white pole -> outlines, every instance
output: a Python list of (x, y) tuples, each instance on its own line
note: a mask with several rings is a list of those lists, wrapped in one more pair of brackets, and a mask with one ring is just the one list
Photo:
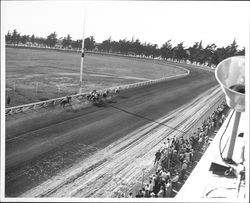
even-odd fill
[(232, 131), (230, 139), (230, 141), (227, 154), (226, 158), (229, 159), (233, 160), (232, 159), (233, 153), (234, 151), (235, 143), (237, 135), (239, 123), (241, 115), (241, 112), (237, 112), (236, 110), (235, 118)]
[(81, 60), (80, 75), (80, 80), (79, 87), (80, 85), (79, 89), (79, 93), (82, 93), (82, 86), (83, 80), (82, 82), (83, 78), (83, 68), (84, 52), (84, 41), (85, 27), (86, 11), (86, 9), (84, 13), (84, 17), (83, 32), (82, 43), (81, 56)]

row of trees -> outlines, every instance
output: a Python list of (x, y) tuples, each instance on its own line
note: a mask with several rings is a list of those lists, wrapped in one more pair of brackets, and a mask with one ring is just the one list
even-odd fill
[[(15, 29), (11, 34), (10, 30), (5, 36), (6, 43), (15, 44), (21, 44), (19, 43), (25, 44), (30, 43), (36, 45), (44, 45), (50, 47), (54, 47), (56, 46), (64, 48), (74, 48), (81, 49), (82, 45), (82, 40), (72, 40), (71, 36), (68, 34), (66, 37), (62, 38), (57, 38), (57, 35), (55, 31), (46, 37), (48, 38), (36, 37), (34, 34), (30, 36), (31, 35), (22, 35)], [(85, 49), (89, 50), (93, 50), (95, 47), (96, 43), (93, 36), (89, 37), (84, 40), (85, 45)]]
[(34, 33), (32, 36), (28, 35), (21, 35), (20, 32), (19, 34), (15, 28), (11, 34), (8, 30), (8, 32), (5, 36), (5, 39), (6, 43), (17, 44), (21, 44), (19, 43), (26, 44), (28, 42), (32, 43), (33, 44), (42, 44), (53, 47), (57, 42), (57, 36), (55, 32), (49, 35), (46, 39), (41, 37), (35, 37)]
[[(241, 49), (238, 49), (238, 46), (235, 40), (229, 45), (225, 47), (219, 47), (214, 43), (208, 45), (204, 47), (202, 41), (196, 42), (191, 46), (186, 48), (183, 41), (175, 46), (172, 45), (171, 40), (169, 40), (160, 47), (156, 44), (147, 43), (143, 43), (138, 39), (127, 40), (125, 39), (117, 41), (113, 40), (110, 38), (100, 43), (96, 43), (96, 42), (93, 36), (84, 39), (84, 46), (86, 50), (93, 50), (111, 53), (116, 53), (128, 55), (133, 55), (154, 58), (161, 58), (167, 60), (171, 60), (181, 62), (181, 61), (199, 64), (201, 65), (204, 64), (210, 66), (214, 66), (224, 59), (232, 56), (239, 55), (245, 55), (245, 48)], [(82, 44), (82, 40), (73, 40), (69, 34), (63, 38), (57, 38), (57, 34), (54, 32), (47, 36), (47, 38), (38, 37), (26, 35), (22, 35), (15, 30), (12, 33), (8, 32), (6, 36), (6, 43), (17, 44), (21, 43), (26, 44), (28, 43), (42, 45), (52, 47), (59, 47), (66, 48), (81, 49)]]

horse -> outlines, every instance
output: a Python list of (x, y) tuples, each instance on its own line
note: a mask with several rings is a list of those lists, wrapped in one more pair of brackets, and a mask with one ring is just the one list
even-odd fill
[(120, 92), (119, 88), (116, 88), (115, 91), (116, 94), (119, 94)]
[(91, 95), (89, 94), (85, 97), (89, 100), (91, 100)]
[(67, 104), (71, 105), (72, 97), (68, 96), (66, 96), (66, 98), (62, 101), (61, 101), (60, 105), (64, 108), (66, 104)]
[(105, 100), (108, 96), (110, 92), (108, 91), (110, 90), (106, 90), (102, 95), (102, 96)]
[(98, 103), (100, 100), (100, 95), (101, 97), (100, 93), (97, 93), (93, 95), (92, 100), (94, 103)]

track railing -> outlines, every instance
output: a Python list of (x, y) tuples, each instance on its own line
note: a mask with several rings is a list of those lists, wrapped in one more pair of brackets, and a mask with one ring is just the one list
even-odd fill
[[(19, 113), (27, 111), (41, 108), (46, 107), (59, 105), (62, 101), (66, 99), (66, 97), (59, 97), (61, 98), (57, 98), (44, 101), (38, 102), (22, 105), (6, 108), (5, 113), (6, 115), (10, 115)], [(174, 76), (167, 77), (155, 80), (151, 80), (125, 85), (115, 87), (107, 88), (102, 90), (98, 90), (99, 93), (103, 93), (107, 90), (109, 90), (112, 96), (118, 88), (120, 91), (128, 89), (140, 87), (154, 84), (158, 83), (183, 77), (189, 75), (189, 70), (187, 70), (187, 72), (183, 74), (181, 74)], [(85, 101), (83, 102), (88, 101), (87, 96), (90, 92), (85, 92), (87, 93), (83, 93), (74, 95), (68, 95), (73, 99), (75, 99)]]

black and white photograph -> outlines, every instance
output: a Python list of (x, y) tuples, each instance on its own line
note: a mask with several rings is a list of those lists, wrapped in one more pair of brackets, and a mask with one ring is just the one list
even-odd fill
[(250, 5), (249, 1), (82, 1), (59, 0), (43, 1), (6, 1), (1, 1), (1, 179), (0, 202), (115, 202), (249, 202), (249, 81)]

